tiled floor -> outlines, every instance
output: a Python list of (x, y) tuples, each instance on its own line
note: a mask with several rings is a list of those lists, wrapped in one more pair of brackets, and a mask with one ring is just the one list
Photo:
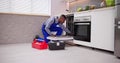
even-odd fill
[(27, 43), (23, 44), (12, 44), (4, 45), (0, 45), (0, 63), (120, 63), (120, 59), (118, 59), (112, 54), (106, 52), (95, 50), (89, 49), (91, 48), (80, 47), (72, 46), (66, 47), (66, 49), (65, 50), (53, 51), (49, 51), (48, 49), (46, 50), (39, 50), (31, 48), (31, 44), (30, 43)]

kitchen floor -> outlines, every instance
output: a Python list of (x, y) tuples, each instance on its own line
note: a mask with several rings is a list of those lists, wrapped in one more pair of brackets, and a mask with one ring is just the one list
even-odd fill
[(66, 49), (65, 50), (61, 50), (51, 51), (47, 49), (45, 50), (39, 50), (31, 48), (31, 44), (29, 43), (25, 43), (21, 44), (12, 44), (4, 45), (0, 45), (0, 63), (120, 63), (120, 59), (116, 58), (113, 54), (106, 52), (97, 50), (93, 50), (90, 48), (82, 47), (70, 46), (66, 46)]

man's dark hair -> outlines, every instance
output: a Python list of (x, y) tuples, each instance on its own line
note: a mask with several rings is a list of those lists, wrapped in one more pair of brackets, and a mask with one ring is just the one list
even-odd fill
[(66, 20), (66, 17), (63, 13), (60, 17), (64, 17)]

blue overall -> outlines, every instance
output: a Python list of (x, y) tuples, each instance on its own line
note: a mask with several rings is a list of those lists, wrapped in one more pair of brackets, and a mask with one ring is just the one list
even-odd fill
[[(61, 27), (57, 27), (57, 25), (60, 23), (55, 23), (55, 20), (53, 24), (52, 23), (49, 29), (51, 32), (57, 32), (56, 35), (57, 36), (58, 36), (62, 35), (63, 29)], [(51, 36), (46, 32), (45, 27), (45, 25), (42, 25), (42, 32), (44, 36), (44, 40), (48, 43), (50, 40), (47, 39), (48, 36)]]

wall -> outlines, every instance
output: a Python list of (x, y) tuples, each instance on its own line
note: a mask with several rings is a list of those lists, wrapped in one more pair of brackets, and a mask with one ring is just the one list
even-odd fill
[(93, 5), (100, 6), (100, 2), (101, 4), (102, 0), (80, 0), (80, 1), (73, 3), (70, 4), (70, 10), (71, 12), (75, 12), (78, 7), (82, 7), (83, 8), (88, 5)]
[(16, 13), (20, 14), (18, 13), (27, 14), (32, 14), (30, 13), (34, 14), (38, 14), (42, 15), (40, 14), (45, 15), (51, 15), (51, 0), (0, 0), (0, 12), (9, 13)]
[(51, 16), (63, 14), (66, 13), (64, 14), (68, 13), (66, 11), (66, 1), (64, 0), (51, 0)]
[(22, 15), (8, 14), (0, 14), (0, 44), (4, 44), (19, 43), (23, 43), (32, 42), (32, 41), (36, 34), (40, 34), (38, 35), (42, 36), (41, 29), (42, 24), (45, 20), (49, 18), (49, 16), (38, 16), (26, 15)]
[[(32, 41), (35, 36), (35, 35), (39, 34), (42, 38), (43, 36), (41, 32), (41, 29), (42, 23), (50, 17), (50, 16), (40, 16), (24, 15), (10, 14), (6, 14), (0, 13), (0, 44), (4, 44), (19, 43), (23, 43), (32, 42)], [(51, 0), (51, 14), (52, 14), (51, 16), (58, 15), (66, 13), (66, 2), (63, 0)]]

